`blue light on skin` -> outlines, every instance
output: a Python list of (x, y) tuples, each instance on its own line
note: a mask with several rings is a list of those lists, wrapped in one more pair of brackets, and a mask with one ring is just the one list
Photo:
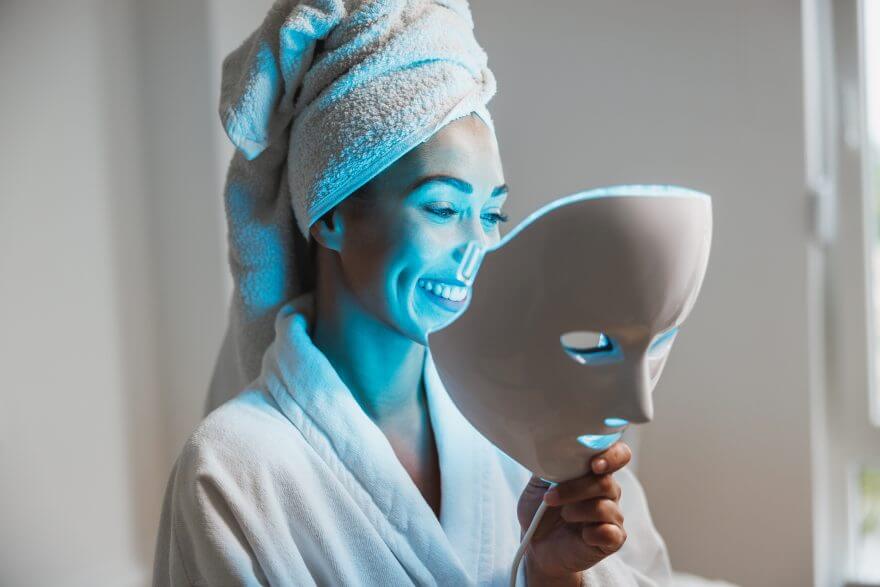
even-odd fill
[(428, 333), (455, 318), (457, 313), (439, 302), (439, 296), (419, 286), (420, 280), (453, 281), (468, 243), (475, 241), (488, 247), (500, 240), (499, 225), (505, 218), (501, 211), (507, 195), (497, 142), (491, 129), (478, 116), (466, 116), (453, 121), (408, 152), (310, 226), (317, 263), (314, 319), (309, 333), (316, 347), (322, 352), (365, 413), (385, 435), (395, 452), (403, 451), (421, 466), (413, 476), (432, 508), (439, 509), (440, 477), (429, 464), (437, 457), (422, 381)]
[(494, 137), (479, 117), (471, 116), (451, 122), (428, 140), (409, 152), (328, 213), (329, 218), (320, 220), (311, 227), (313, 236), (336, 254), (335, 258), (347, 286), (364, 310), (409, 339), (427, 344), (427, 333), (449, 324), (466, 306), (466, 300), (451, 301), (444, 287), (465, 286), (456, 275), (468, 244), (475, 242), (486, 248), (500, 241), (499, 224), (507, 219), (501, 211), (508, 195)]
[[(501, 210), (508, 196), (494, 132), (476, 115), (455, 119), (395, 162), (309, 227), (315, 243), (318, 270), (315, 289), (316, 311), (311, 333), (315, 345), (323, 352), (368, 415), (384, 430), (383, 415), (396, 414), (395, 423), (425, 419), (424, 406), (417, 406), (428, 333), (452, 321), (461, 311), (419, 285), (422, 280), (453, 283), (467, 245), (474, 240), (486, 247), (500, 241), (499, 225), (505, 218)], [(407, 418), (400, 415), (400, 409), (412, 411)]]

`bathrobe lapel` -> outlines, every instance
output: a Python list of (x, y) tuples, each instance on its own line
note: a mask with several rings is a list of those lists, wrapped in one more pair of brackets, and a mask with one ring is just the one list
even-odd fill
[(491, 460), (491, 446), (486, 439), (475, 430), (459, 411), (448, 395), (438, 375), (430, 352), (426, 352), (424, 379), (432, 425), (436, 441), (441, 472), (441, 499), (440, 522), (459, 559), (472, 581), (484, 582), (490, 575), (495, 546), (493, 529), (495, 525), (494, 512), (490, 502), (494, 493), (500, 493), (498, 486), (493, 488), (489, 478), (494, 469)]
[(439, 521), (397, 458), (385, 436), (363, 411), (325, 356), (313, 344), (308, 334), (312, 296), (301, 296), (283, 308), (276, 317), (276, 341), (265, 354), (260, 379), (286, 416), (321, 456), (371, 522), (384, 541), (417, 584), (463, 585), (475, 583), (491, 570), (492, 508), (487, 507), (488, 442), (471, 427), (454, 406), (443, 388), (429, 355), (425, 362), (426, 393), (440, 461), (442, 500)]

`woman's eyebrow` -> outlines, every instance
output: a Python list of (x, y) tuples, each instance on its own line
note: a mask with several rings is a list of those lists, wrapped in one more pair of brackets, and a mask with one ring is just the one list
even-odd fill
[[(433, 182), (444, 183), (466, 194), (472, 194), (474, 190), (473, 186), (469, 182), (453, 176), (445, 175), (432, 175), (421, 179), (412, 187), (410, 191), (414, 191), (424, 185)], [(495, 188), (490, 197), (496, 197), (508, 192), (508, 187), (506, 183)]]
[(493, 191), (490, 197), (497, 197), (502, 195), (508, 193), (509, 189), (507, 184), (503, 184), (496, 187)]

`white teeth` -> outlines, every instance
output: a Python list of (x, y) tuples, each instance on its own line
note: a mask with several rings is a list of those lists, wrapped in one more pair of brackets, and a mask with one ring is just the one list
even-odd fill
[(462, 301), (467, 297), (468, 288), (464, 286), (459, 286), (440, 283), (425, 279), (420, 279), (417, 283), (418, 286), (439, 296), (452, 301)]

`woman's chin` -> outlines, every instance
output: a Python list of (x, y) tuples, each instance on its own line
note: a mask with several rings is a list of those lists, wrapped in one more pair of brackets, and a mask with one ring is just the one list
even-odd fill
[(449, 323), (449, 320), (443, 320), (439, 318), (432, 317), (429, 319), (424, 316), (417, 316), (413, 322), (414, 326), (407, 335), (410, 339), (424, 346), (428, 346), (428, 337), (433, 332), (441, 329)]
[(453, 311), (449, 308), (440, 307), (431, 300), (421, 299), (417, 296), (412, 305), (412, 318), (411, 322), (415, 325), (416, 336), (409, 337), (418, 343), (428, 346), (428, 337), (430, 333), (444, 328), (454, 321), (461, 313), (463, 309), (459, 311)]
[(423, 344), (427, 346), (428, 342), (427, 341), (430, 334), (437, 331), (441, 330), (446, 327), (452, 322), (454, 321), (457, 316), (453, 315), (454, 316), (446, 316), (433, 319), (428, 325), (427, 321), (422, 321), (423, 323), (421, 328), (422, 336), (424, 340)]

